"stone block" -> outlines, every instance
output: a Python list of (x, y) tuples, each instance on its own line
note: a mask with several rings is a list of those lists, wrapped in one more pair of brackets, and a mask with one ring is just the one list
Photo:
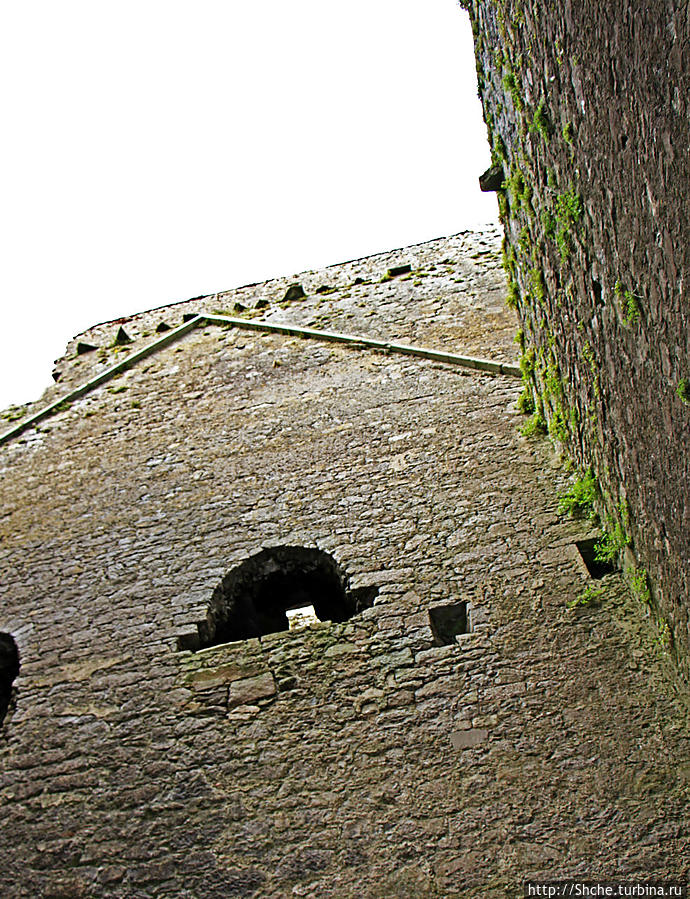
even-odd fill
[(327, 649), (324, 653), (325, 656), (330, 658), (343, 656), (361, 652), (361, 648), (352, 643), (344, 642), (346, 643), (337, 643)]
[(242, 705), (249, 705), (260, 699), (272, 696), (277, 692), (272, 672), (267, 672), (260, 675), (235, 681), (230, 684), (228, 704), (231, 707)]
[(452, 745), (454, 749), (464, 749), (473, 748), (485, 741), (488, 736), (488, 730), (481, 728), (473, 728), (466, 730), (453, 732), (450, 737)]
[(207, 668), (196, 671), (187, 678), (187, 686), (196, 691), (206, 691), (236, 681), (239, 677), (243, 680), (250, 679), (259, 675), (260, 671), (256, 666), (245, 666), (237, 664), (228, 664), (214, 668)]

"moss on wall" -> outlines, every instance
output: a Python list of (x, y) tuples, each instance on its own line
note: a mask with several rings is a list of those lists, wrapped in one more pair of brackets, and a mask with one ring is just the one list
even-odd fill
[(604, 21), (595, 2), (546, 4), (532, 0), (466, 0), (474, 32), (479, 86), (494, 164), (501, 163), (506, 178), (498, 199), (505, 231), (504, 262), (508, 279), (508, 302), (520, 314), (526, 391), (524, 404), (544, 418), (551, 436), (583, 472), (593, 468), (600, 486), (602, 514), (626, 534), (623, 564), (634, 573), (640, 565), (649, 573), (650, 607), (686, 675), (689, 671), (688, 598), (690, 591), (690, 467), (689, 463), (690, 411), (684, 389), (690, 370), (690, 309), (686, 292), (690, 239), (687, 209), (688, 122), (690, 22), (685, 4), (672, 0), (610, 7)]

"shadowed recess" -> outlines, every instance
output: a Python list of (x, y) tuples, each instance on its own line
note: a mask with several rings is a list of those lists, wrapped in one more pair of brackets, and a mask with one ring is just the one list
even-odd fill
[(435, 645), (439, 646), (455, 644), (457, 636), (468, 632), (468, 625), (467, 604), (464, 600), (456, 603), (441, 605), (429, 608), (428, 612), (431, 628), (434, 638)]
[(178, 641), (178, 649), (192, 650), (289, 630), (288, 612), (312, 606), (319, 621), (343, 622), (372, 605), (378, 592), (376, 587), (349, 589), (347, 575), (329, 554), (314, 548), (283, 546), (263, 550), (243, 562), (227, 574), (213, 593), (206, 619), (196, 625), (198, 633), (181, 636)]
[(598, 557), (597, 552), (597, 546), (600, 538), (591, 538), (574, 542), (584, 562), (590, 575), (594, 579), (601, 579), (606, 575), (615, 572), (617, 569), (615, 565)]
[(16, 644), (12, 636), (4, 632), (0, 632), (0, 726), (2, 724), (12, 700), (13, 689), (12, 685), (19, 672), (19, 656)]

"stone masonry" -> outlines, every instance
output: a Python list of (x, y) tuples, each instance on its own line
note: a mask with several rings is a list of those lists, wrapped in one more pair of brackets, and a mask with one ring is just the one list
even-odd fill
[[(0, 894), (7, 899), (293, 897), (472, 899), (521, 895), (524, 877), (688, 877), (690, 749), (685, 695), (664, 646), (618, 571), (593, 582), (574, 543), (593, 534), (587, 522), (558, 515), (558, 497), (571, 481), (547, 439), (520, 435), (519, 380), (392, 354), (212, 326), (194, 330), (0, 448), (0, 630), (17, 641), (21, 666), (0, 738), (0, 803), (3, 818)], [(505, 306), (498, 233), (489, 229), (207, 297), (96, 327), (72, 342), (45, 403), (152, 338), (162, 321), (173, 328), (187, 313), (219, 310), (514, 361), (515, 314)], [(316, 547), (332, 556), (355, 588), (378, 587), (375, 605), (349, 619), (191, 651), (178, 642), (205, 620), (213, 592), (228, 572), (266, 547)], [(430, 607), (466, 601), (471, 631), (439, 646), (430, 627)], [(299, 282), (307, 296), (284, 303), (289, 284)], [(389, 277), (388, 270), (410, 264), (410, 273)], [(115, 344), (121, 327), (133, 343)], [(79, 341), (98, 348), (77, 354)]]
[(595, 477), (603, 519), (633, 584), (642, 584), (660, 628), (687, 679), (690, 675), (690, 397), (690, 219), (687, 214), (690, 164), (690, 5), (679, 0), (650, 0), (603, 4), (592, 0), (545, 3), (540, 0), (463, 0), (473, 24), (479, 84), (495, 169), (505, 235), (504, 260), (509, 282), (509, 298), (521, 320), (525, 381), (538, 421), (566, 449), (582, 474)]

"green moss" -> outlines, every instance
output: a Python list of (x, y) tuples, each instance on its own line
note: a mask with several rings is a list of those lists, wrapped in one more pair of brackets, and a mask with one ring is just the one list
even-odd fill
[(563, 127), (562, 131), (562, 135), (563, 139), (567, 144), (572, 145), (574, 141), (574, 127), (571, 122), (567, 122)]
[(571, 186), (569, 190), (558, 195), (556, 199), (556, 214), (559, 223), (570, 227), (579, 222), (583, 213), (583, 206), (581, 197)]
[(549, 422), (548, 431), (549, 435), (556, 440), (562, 443), (567, 443), (569, 437), (569, 433), (566, 420), (564, 416), (561, 407), (553, 413)]
[(664, 651), (669, 652), (673, 652), (673, 635), (670, 627), (667, 621), (657, 619), (656, 623), (659, 631), (657, 642)]
[(534, 295), (537, 301), (542, 305), (546, 295), (546, 286), (543, 274), (539, 268), (533, 268), (530, 272), (530, 278)]
[(561, 399), (564, 395), (564, 389), (560, 378), (560, 374), (556, 363), (549, 363), (544, 373), (544, 380), (547, 392), (557, 399)]
[(531, 415), (535, 412), (535, 403), (530, 391), (525, 387), (518, 398), (517, 403), (517, 408), (522, 414)]
[(12, 405), (2, 413), (0, 417), (9, 422), (17, 420), (23, 417), (27, 410), (27, 406), (22, 406)]
[(533, 117), (532, 122), (529, 127), (529, 132), (540, 134), (547, 143), (555, 130), (549, 116), (545, 101), (542, 100), (535, 111)]
[[(531, 186), (527, 181), (519, 165), (517, 163), (513, 165), (510, 173), (504, 182), (503, 187), (508, 193), (510, 205), (514, 212), (518, 212), (522, 208), (526, 210), (530, 216), (534, 216), (535, 212), (532, 203), (533, 190)], [(501, 193), (498, 194), (500, 199)]]
[(568, 514), (572, 516), (582, 516), (592, 519), (596, 517), (594, 506), (599, 496), (599, 490), (597, 481), (591, 468), (582, 477), (575, 480), (570, 486), (565, 494), (559, 498), (558, 508), (559, 514)]
[[(620, 552), (631, 543), (631, 538), (627, 535), (623, 524), (607, 517), (607, 529), (603, 531), (602, 535), (594, 547), (594, 553), (596, 561), (611, 563), (615, 562)], [(627, 516), (627, 509), (624, 514)], [(624, 507), (620, 507), (622, 512)]]
[(492, 149), (494, 157), (493, 162), (505, 162), (508, 158), (508, 153), (504, 141), (498, 132), (494, 130), (493, 135)]
[(505, 90), (510, 94), (515, 110), (519, 112), (523, 110), (524, 106), (519, 85), (512, 71), (508, 71), (503, 77), (502, 82)]
[(639, 322), (641, 315), (638, 299), (631, 291), (627, 290), (624, 295), (624, 320), (626, 324), (631, 325)]
[(556, 238), (557, 245), (562, 260), (565, 261), (569, 258), (572, 250), (572, 242), (568, 230), (564, 228), (559, 228)]
[(520, 291), (519, 286), (516, 280), (510, 279), (508, 287), (508, 293), (506, 299), (507, 305), (512, 309), (517, 309), (520, 301)]
[(569, 190), (557, 195), (555, 205), (557, 230), (556, 241), (561, 257), (564, 261), (570, 256), (572, 245), (571, 230), (581, 219), (583, 212), (583, 207), (581, 197), (571, 186)]
[(520, 429), (520, 433), (524, 436), (529, 437), (541, 435), (545, 435), (547, 432), (547, 426), (543, 417), (539, 412), (535, 412), (529, 420)]
[(525, 347), (525, 334), (523, 329), (519, 328), (516, 333), (513, 342), (519, 346), (522, 353), (524, 353)]
[(519, 364), (522, 373), (523, 379), (526, 383), (530, 380), (534, 372), (536, 360), (536, 354), (534, 348), (529, 348), (521, 358)]
[(547, 210), (543, 209), (541, 213), (541, 222), (544, 233), (548, 238), (554, 239), (556, 232), (556, 221), (553, 215)]
[(599, 604), (605, 592), (605, 587), (596, 587), (590, 584), (584, 591), (577, 596), (577, 598), (567, 603), (567, 608), (574, 608), (580, 606), (586, 607)]
[(525, 180), (522, 172), (517, 164), (513, 168), (510, 174), (503, 184), (508, 192), (511, 205), (518, 207), (521, 205), (525, 189)]
[(628, 326), (639, 323), (641, 316), (641, 311), (639, 303), (640, 296), (635, 295), (630, 289), (624, 289), (622, 282), (618, 279), (614, 286), (614, 293), (617, 299), (620, 304), (624, 323)]
[(647, 606), (652, 606), (652, 599), (647, 572), (644, 568), (631, 568), (626, 571), (631, 591), (634, 597)]
[(676, 392), (680, 400), (685, 404), (690, 404), (690, 379), (684, 378), (679, 381)]

